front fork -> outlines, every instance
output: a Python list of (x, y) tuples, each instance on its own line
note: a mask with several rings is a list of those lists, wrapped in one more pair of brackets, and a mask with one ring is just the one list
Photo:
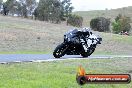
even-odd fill
[(82, 46), (85, 52), (89, 51), (88, 50), (88, 46), (84, 40), (82, 39), (80, 39), (81, 43)]
[(91, 44), (90, 46), (82, 39), (80, 39), (81, 41), (82, 46), (85, 52), (88, 52), (88, 50), (94, 48), (95, 49), (96, 48), (96, 44)]

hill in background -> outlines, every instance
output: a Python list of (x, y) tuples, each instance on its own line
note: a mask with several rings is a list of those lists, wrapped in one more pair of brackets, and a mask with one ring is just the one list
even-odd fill
[(53, 51), (53, 50), (56, 46), (57, 45), (62, 41), (63, 41), (63, 34), (70, 29), (74, 27), (68, 26), (65, 25), (67, 24), (53, 24), (41, 21), (38, 21), (26, 19), (15, 17), (4, 16), (0, 16), (0, 51), (1, 53), (6, 52), (33, 52), (31, 51), (40, 52), (48, 52)]
[(125, 15), (131, 18), (132, 20), (132, 6), (128, 6), (130, 7), (125, 7), (121, 8), (108, 10), (109, 9), (104, 10), (100, 10), (88, 11), (78, 11), (73, 13), (81, 16), (84, 18), (84, 22), (83, 25), (85, 26), (89, 26), (89, 23), (92, 18), (98, 17), (102, 17), (111, 18), (111, 20), (112, 22), (114, 18), (119, 14)]

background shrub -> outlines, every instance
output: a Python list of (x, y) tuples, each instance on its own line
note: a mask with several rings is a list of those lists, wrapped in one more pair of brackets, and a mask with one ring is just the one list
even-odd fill
[(110, 27), (109, 29), (110, 23), (110, 19), (107, 19), (103, 17), (99, 17), (92, 19), (90, 22), (90, 26), (93, 30), (101, 32), (105, 32), (108, 31), (106, 32), (110, 31)]
[(76, 27), (82, 27), (83, 19), (83, 17), (76, 15), (70, 15), (67, 20), (67, 25), (69, 25), (69, 24)]

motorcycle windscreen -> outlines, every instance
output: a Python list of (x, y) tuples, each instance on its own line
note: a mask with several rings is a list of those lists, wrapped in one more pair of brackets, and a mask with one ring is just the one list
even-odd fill
[(65, 34), (65, 38), (69, 40), (67, 41), (73, 41), (74, 39), (75, 36), (76, 38), (78, 31), (77, 29), (73, 29), (75, 30), (71, 30)]

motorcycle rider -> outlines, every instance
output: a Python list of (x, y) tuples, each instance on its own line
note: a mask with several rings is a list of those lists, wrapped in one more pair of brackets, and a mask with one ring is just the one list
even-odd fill
[(68, 32), (64, 35), (64, 42), (57, 46), (53, 53), (54, 57), (59, 58), (65, 55), (65, 54), (70, 55), (80, 55), (84, 57), (88, 57), (89, 56), (93, 53), (95, 49), (97, 44), (102, 44), (100, 43), (102, 40), (102, 38), (97, 36), (96, 35), (92, 33), (91, 28), (88, 28), (84, 27), (86, 28), (77, 29), (77, 28), (72, 30)]
[(84, 29), (83, 27), (81, 31), (85, 37), (85, 39), (81, 39), (81, 43), (86, 53), (90, 47), (97, 44), (98, 42), (99, 44), (101, 43), (97, 41), (102, 41), (102, 38), (92, 33), (91, 28), (89, 27), (84, 27)]

